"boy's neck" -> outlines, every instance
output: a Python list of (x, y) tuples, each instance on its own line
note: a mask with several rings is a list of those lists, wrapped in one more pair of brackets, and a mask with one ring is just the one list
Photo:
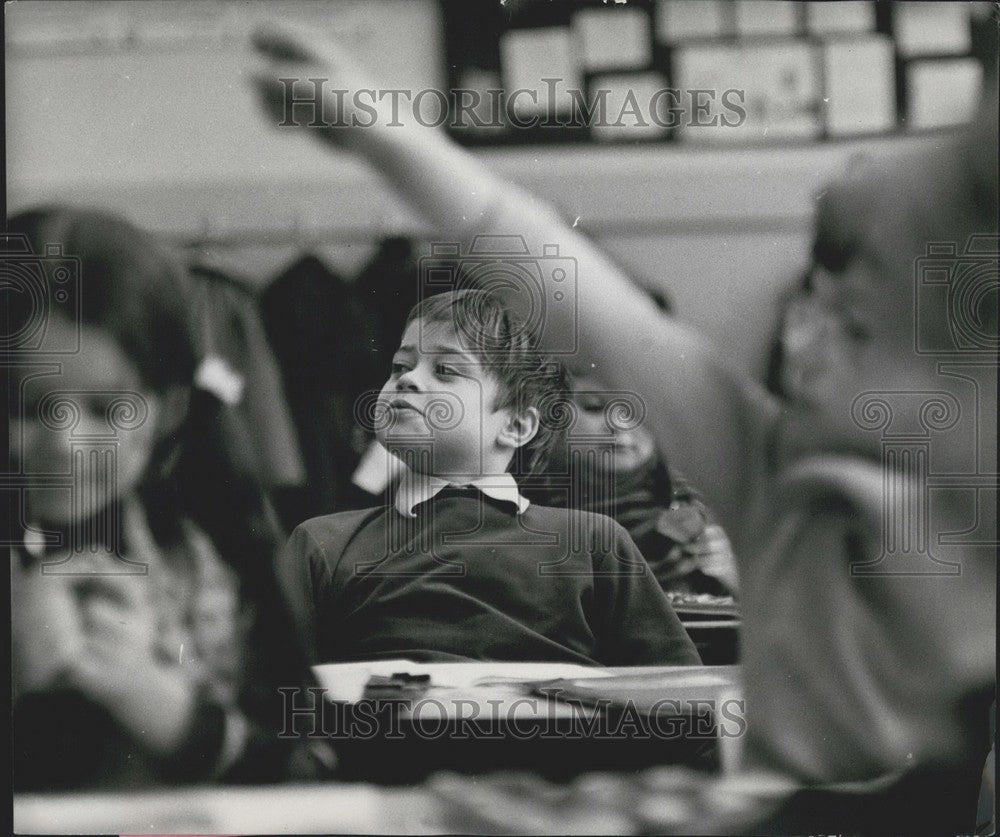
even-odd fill
[[(484, 453), (478, 461), (468, 462), (456, 462), (446, 470), (429, 468), (418, 470), (404, 464), (404, 468), (416, 476), (431, 478), (454, 485), (465, 485), (480, 481), (501, 478), (506, 479), (512, 459), (509, 455), (503, 456), (491, 455)], [(418, 464), (431, 465), (442, 463), (426, 462), (420, 463), (418, 459)]]

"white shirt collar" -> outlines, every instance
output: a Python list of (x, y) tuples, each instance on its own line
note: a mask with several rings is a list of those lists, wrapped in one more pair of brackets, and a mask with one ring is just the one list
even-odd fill
[[(435, 476), (418, 473), (405, 469), (395, 499), (395, 508), (401, 515), (412, 518), (417, 516), (413, 510), (418, 505), (431, 499), (444, 489), (453, 483)], [(531, 502), (521, 495), (516, 482), (510, 473), (493, 475), (487, 475), (455, 487), (472, 486), (490, 498), (514, 504), (518, 514), (524, 514)]]

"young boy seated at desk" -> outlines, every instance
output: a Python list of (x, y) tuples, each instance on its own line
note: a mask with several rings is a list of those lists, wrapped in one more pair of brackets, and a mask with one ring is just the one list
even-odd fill
[(540, 468), (557, 437), (559, 412), (567, 395), (566, 377), (559, 364), (540, 356), (520, 322), (488, 291), (457, 291), (427, 298), (411, 311), (388, 379), (375, 404), (377, 439), (407, 466), (393, 502), (379, 508), (342, 512), (308, 520), (294, 530), (282, 560), (282, 574), (317, 662), (402, 658), (424, 661), (544, 661), (612, 665), (698, 665), (698, 653), (626, 530), (604, 515), (533, 505), (522, 496), (512, 472), (529, 473)]

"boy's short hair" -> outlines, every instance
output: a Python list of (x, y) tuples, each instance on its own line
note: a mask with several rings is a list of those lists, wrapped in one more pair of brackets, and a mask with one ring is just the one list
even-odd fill
[(535, 338), (519, 317), (512, 313), (497, 294), (483, 290), (458, 290), (427, 297), (411, 309), (405, 325), (420, 320), (429, 323), (451, 323), (464, 349), (470, 351), (499, 384), (498, 398), (492, 409), (536, 407), (540, 415), (538, 431), (532, 439), (516, 451), (508, 470), (516, 476), (535, 474), (543, 470), (553, 449), (563, 436), (566, 410), (570, 395), (567, 373), (562, 364), (538, 351)]

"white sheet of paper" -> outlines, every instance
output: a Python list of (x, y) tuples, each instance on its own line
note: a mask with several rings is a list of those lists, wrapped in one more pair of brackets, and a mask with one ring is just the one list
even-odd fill
[(875, 3), (870, 0), (844, 0), (840, 2), (807, 2), (806, 7), (806, 27), (808, 32), (815, 34), (874, 32), (876, 25)]
[(675, 78), (673, 84), (682, 90), (704, 89), (719, 92), (736, 90), (745, 92), (743, 105), (747, 115), (745, 123), (728, 128), (720, 123), (717, 127), (689, 126), (686, 120), (679, 134), (687, 142), (754, 142), (788, 138), (810, 138), (818, 136), (821, 128), (818, 100), (820, 95), (815, 45), (806, 41), (790, 41), (783, 43), (735, 45), (706, 43), (677, 49), (674, 58)]
[(656, 37), (660, 42), (671, 43), (688, 38), (709, 37), (718, 37), (728, 34), (728, 10), (726, 4), (719, 0), (661, 0), (657, 3), (655, 16), (656, 24)]
[(328, 783), (324, 786), (213, 787), (192, 787), (155, 791), (132, 789), (115, 793), (91, 793), (20, 795), (14, 802), (14, 829), (17, 833), (170, 834), (285, 834), (334, 833), (357, 834), (399, 833), (395, 819), (386, 811), (387, 803), (393, 801), (394, 792), (359, 783)]
[(394, 477), (402, 470), (403, 464), (397, 457), (393, 456), (377, 441), (373, 441), (366, 450), (352, 476), (352, 483), (371, 494), (380, 494)]
[(970, 58), (912, 62), (906, 67), (908, 94), (908, 128), (913, 129), (923, 129), (957, 125), (969, 121), (976, 112), (982, 85), (982, 66), (977, 60)]
[(622, 69), (647, 67), (651, 61), (651, 43), (649, 35), (649, 16), (638, 8), (618, 7), (583, 9), (573, 15), (572, 24), (585, 69), (592, 70), (615, 68)]
[(791, 0), (739, 0), (735, 5), (736, 17), (736, 32), (738, 36), (781, 34), (796, 34), (798, 27), (798, 3)]
[(527, 93), (514, 99), (514, 109), (520, 117), (547, 113), (549, 109), (549, 88), (542, 80), (546, 78), (559, 79), (553, 105), (555, 112), (562, 113), (569, 109), (571, 100), (568, 89), (582, 89), (582, 82), (572, 30), (567, 27), (551, 27), (536, 29), (510, 31), (503, 36), (500, 44), (503, 69), (504, 87), (508, 96), (521, 89), (537, 92), (537, 104), (533, 103)]
[(903, 58), (935, 54), (959, 54), (968, 52), (971, 46), (970, 13), (969, 4), (964, 2), (896, 2), (893, 7), (895, 32), (899, 51)]
[(862, 134), (889, 130), (895, 125), (896, 113), (894, 70), (894, 52), (891, 40), (885, 35), (870, 35), (862, 38), (832, 41), (823, 45), (825, 119), (828, 132), (832, 135)]

